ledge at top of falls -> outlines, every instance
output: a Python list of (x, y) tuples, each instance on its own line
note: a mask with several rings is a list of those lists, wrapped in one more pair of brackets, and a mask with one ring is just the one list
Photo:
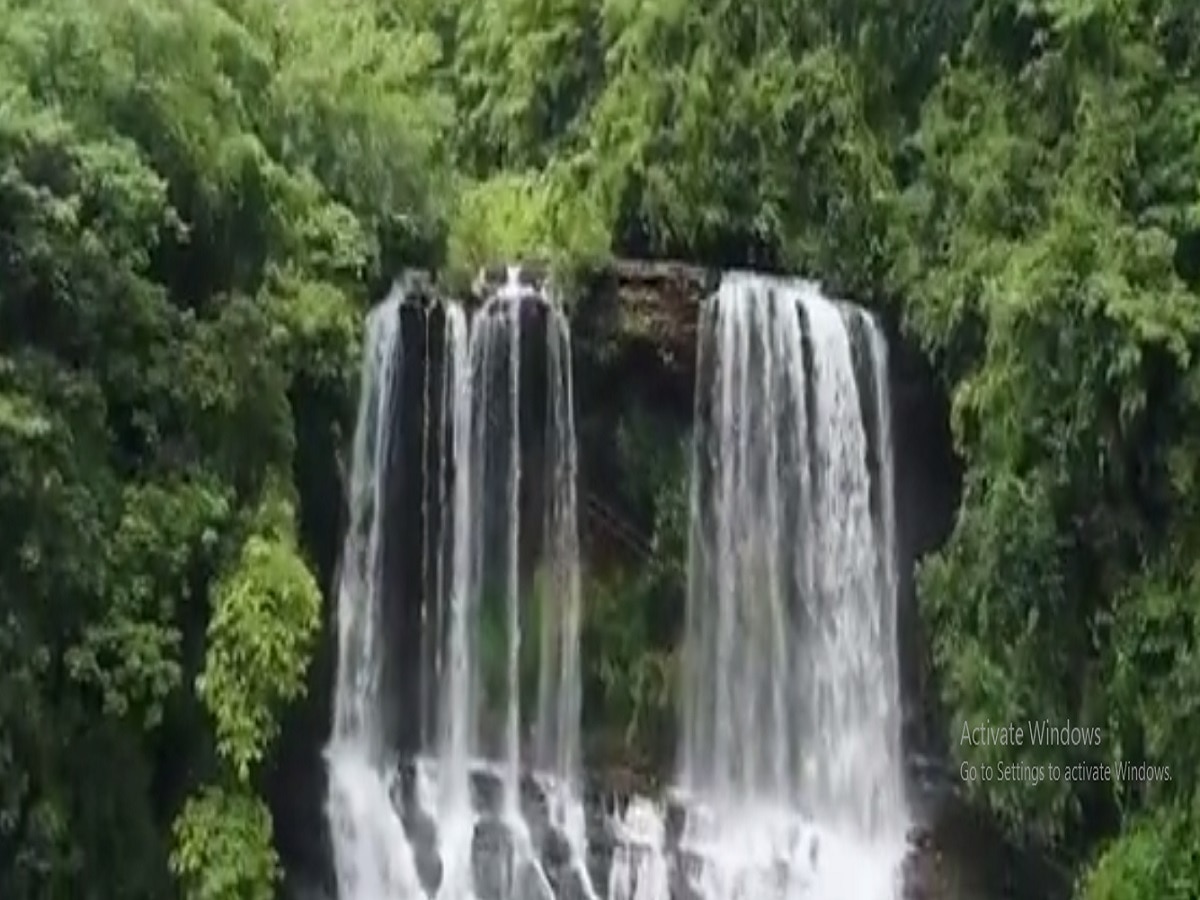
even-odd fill
[(722, 270), (683, 262), (618, 259), (584, 273), (578, 280), (576, 301), (573, 306), (573, 318), (579, 323), (578, 328), (599, 340), (652, 346), (662, 364), (690, 376), (695, 366), (696, 332), (701, 304), (717, 291), (722, 277)]
[[(563, 302), (585, 352), (594, 351), (601, 357), (624, 348), (639, 348), (641, 358), (652, 356), (665, 375), (689, 383), (694, 373), (697, 327), (701, 305), (716, 293), (726, 269), (683, 261), (615, 258), (580, 269), (573, 274)], [(440, 297), (455, 297), (470, 308), (477, 308), (507, 285), (509, 289), (539, 294), (549, 285), (551, 267), (543, 261), (517, 259), (481, 268), (467, 290), (451, 291), (438, 275), (425, 270), (407, 270), (395, 281), (414, 305), (426, 306)], [(929, 365), (916, 346), (900, 337), (898, 325), (890, 309), (884, 317), (884, 327), (892, 346), (893, 390), (927, 392), (930, 378)], [(863, 298), (845, 297), (849, 301), (872, 305)], [(763, 272), (772, 277), (790, 277), (787, 273)]]

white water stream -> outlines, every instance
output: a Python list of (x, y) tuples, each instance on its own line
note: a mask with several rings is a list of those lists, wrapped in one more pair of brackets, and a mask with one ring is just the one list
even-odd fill
[[(888, 900), (898, 895), (909, 819), (903, 794), (895, 620), (895, 545), (885, 343), (874, 321), (859, 309), (829, 300), (810, 282), (731, 272), (702, 314), (698, 365), (682, 733), (676, 803), (685, 822), (677, 839), (657, 838), (652, 807), (635, 803), (621, 825), (650, 851), (621, 855), (610, 879), (610, 900), (665, 900), (669, 896), (699, 896), (711, 900)], [(674, 863), (678, 882), (669, 886), (661, 872)]]
[[(568, 873), (591, 896), (583, 866), (586, 851), (581, 803), (578, 798), (580, 581), (576, 524), (576, 459), (569, 328), (564, 314), (542, 289), (522, 282), (520, 270), (514, 269), (470, 320), (458, 304), (442, 305), (441, 391), (433, 419), (441, 436), (439, 457), (421, 477), (436, 478), (440, 533), (424, 551), (438, 567), (432, 614), (420, 618), (440, 625), (421, 635), (422, 659), (436, 660), (436, 731), (402, 777), (384, 732), (382, 595), (389, 447), (402, 396), (396, 375), (405, 351), (399, 290), (369, 315), (364, 349), (362, 391), (351, 466), (351, 514), (338, 593), (339, 650), (334, 732), (327, 752), (329, 775), (328, 803), (339, 895), (344, 900), (474, 900), (550, 900), (553, 880), (565, 877), (544, 867), (543, 845), (557, 834), (570, 850)], [(544, 331), (545, 374), (543, 427), (539, 471), (525, 472), (527, 410), (522, 377), (525, 333), (536, 325)], [(523, 641), (537, 640), (537, 685), (530, 716), (522, 709)], [(541, 530), (539, 569), (546, 585), (522, 577), (522, 541), (527, 531)], [(543, 477), (540, 509), (532, 513), (523, 505), (522, 478)], [(544, 804), (544, 820), (532, 827), (525, 802), (530, 791)]]

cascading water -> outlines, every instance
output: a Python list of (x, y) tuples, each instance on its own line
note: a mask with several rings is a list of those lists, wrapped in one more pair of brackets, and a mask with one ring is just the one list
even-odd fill
[(403, 347), (398, 339), (400, 294), (396, 292), (368, 316), (361, 374), (361, 390), (349, 476), (350, 521), (344, 543), (338, 594), (338, 663), (335, 688), (333, 733), (327, 753), (329, 777), (327, 812), (330, 821), (337, 880), (341, 897), (387, 898), (412, 896), (419, 883), (402, 826), (389, 801), (390, 787), (382, 729), (381, 671), (384, 649), (381, 638), (379, 598), (383, 566), (383, 477), (390, 444), (389, 418), (396, 386), (396, 360)]
[[(873, 320), (860, 309), (828, 301), (812, 283), (732, 272), (702, 313), (699, 348), (681, 754), (676, 805), (684, 826), (663, 846), (674, 867), (669, 894), (723, 900), (777, 898), (890, 898), (898, 895), (908, 819), (903, 792), (896, 648), (894, 537), (885, 342)], [(629, 868), (634, 857), (651, 869), (644, 850), (618, 859), (610, 879), (610, 900), (666, 900), (661, 877), (650, 891)]]
[[(330, 748), (330, 808), (340, 900), (408, 900), (426, 896), (454, 900), (546, 900), (554, 896), (588, 899), (582, 808), (577, 798), (580, 692), (578, 646), (581, 615), (575, 489), (576, 461), (569, 330), (563, 311), (515, 268), (470, 321), (455, 303), (441, 306), (443, 339), (436, 366), (426, 366), (426, 403), (424, 448), (437, 447), (433, 462), (423, 452), (422, 497), (434, 496), (435, 515), (426, 514), (423, 570), (435, 571), (420, 617), (421, 695), (419, 754), (400, 763), (401, 778), (393, 780), (394, 752), (381, 735), (380, 659), (389, 652), (380, 635), (383, 517), (390, 422), (395, 419), (392, 369), (405, 350), (396, 297), (370, 315), (353, 471), (352, 523), (339, 593), (339, 668), (334, 736)], [(524, 701), (528, 657), (536, 650), (536, 696)], [(544, 328), (545, 345), (522, 341), (529, 329)], [(524, 366), (525, 357), (545, 361), (543, 379)], [(545, 392), (544, 417), (532, 400)]]

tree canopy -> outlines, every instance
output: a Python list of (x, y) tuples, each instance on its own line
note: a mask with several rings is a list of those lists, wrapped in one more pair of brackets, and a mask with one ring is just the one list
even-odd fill
[[(1081, 898), (1191, 897), (1200, 881), (1200, 365), (1200, 7), (1190, 0), (660, 0), (421, 0), (0, 0), (0, 893), (5, 897), (271, 897), (280, 870), (257, 778), (286, 705), (300, 696), (321, 621), (320, 553), (305, 521), (319, 476), (305, 442), (343, 442), (352, 409), (361, 314), (374, 288), (404, 263), (460, 269), (517, 252), (585, 263), (616, 253), (797, 270), (901, 319), (952, 397), (954, 437), (968, 473), (952, 538), (921, 567), (920, 594), (948, 723), (1055, 718), (1103, 728), (1099, 747), (1027, 747), (1024, 762), (1144, 762), (1170, 766), (1170, 782), (974, 784), (975, 798), (1017, 839), (1042, 845), (1077, 866)], [(636, 720), (663, 690), (659, 656), (616, 664), (654, 689), (604, 684), (605, 696)], [(984, 764), (993, 748), (961, 747), (952, 733), (950, 752)], [(663, 501), (663, 559), (680, 554)]]

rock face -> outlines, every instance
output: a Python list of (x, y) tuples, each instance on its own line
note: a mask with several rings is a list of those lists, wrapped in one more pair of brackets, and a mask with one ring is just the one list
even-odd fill
[[(549, 797), (544, 779), (525, 772), (520, 781), (520, 817), (524, 827), (518, 835), (503, 810), (503, 780), (497, 769), (481, 763), (470, 771), (471, 805), (476, 818), (470, 846), (471, 877), (479, 900), (500, 900), (512, 896), (533, 900), (591, 900), (587, 880), (581, 868), (587, 861), (577, 860), (568, 836), (551, 822)], [(438, 827), (432, 811), (422, 808), (417, 789), (416, 763), (410, 760), (400, 763), (390, 799), (403, 824), (426, 895), (435, 896), (445, 873), (438, 843)]]
[(582, 279), (573, 315), (579, 340), (600, 345), (611, 340), (651, 351), (665, 369), (689, 381), (695, 369), (696, 327), (702, 302), (716, 291), (721, 277), (718, 270), (680, 263), (618, 260), (605, 269), (590, 274)]

